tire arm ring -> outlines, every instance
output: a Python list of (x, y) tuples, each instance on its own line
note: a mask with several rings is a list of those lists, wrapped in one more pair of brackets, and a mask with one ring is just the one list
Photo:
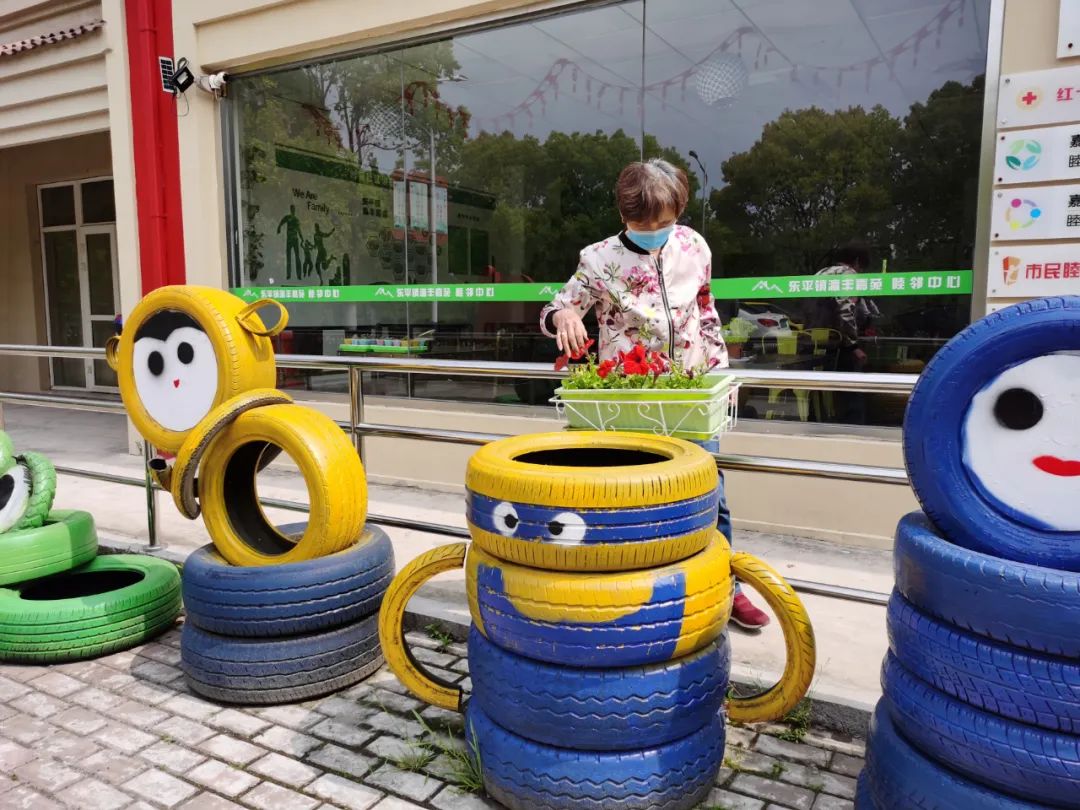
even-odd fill
[(809, 689), (816, 667), (816, 648), (814, 634), (809, 617), (803, 604), (791, 587), (778, 572), (754, 556), (744, 553), (736, 553), (732, 559), (732, 571), (737, 578), (757, 591), (773, 610), (783, 631), (786, 651), (785, 669), (778, 683), (760, 694), (745, 698), (733, 697), (728, 702), (728, 715), (733, 722), (747, 723), (780, 720), (799, 704)]
[(379, 618), (379, 635), (384, 657), (389, 667), (404, 685), (419, 698), (431, 705), (453, 711), (462, 711), (462, 689), (430, 673), (415, 659), (405, 641), (403, 620), (407, 604), (421, 586), (437, 574), (463, 567), (468, 546), (463, 542), (438, 547), (418, 557), (403, 568), (392, 581), (384, 597)]

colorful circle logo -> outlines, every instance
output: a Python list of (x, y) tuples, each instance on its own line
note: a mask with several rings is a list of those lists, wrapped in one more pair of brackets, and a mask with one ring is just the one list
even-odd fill
[(1005, 219), (1012, 230), (1025, 229), (1032, 226), (1042, 216), (1042, 212), (1037, 203), (1027, 199), (1014, 198), (1005, 213)]
[(1005, 159), (1006, 165), (1011, 169), (1017, 171), (1030, 171), (1039, 163), (1043, 149), (1039, 141), (1034, 140), (1020, 139), (1013, 142), (1009, 148), (1009, 153)]

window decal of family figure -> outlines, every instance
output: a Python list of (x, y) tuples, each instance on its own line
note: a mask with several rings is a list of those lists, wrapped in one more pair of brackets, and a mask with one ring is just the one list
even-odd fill
[[(341, 257), (337, 272), (330, 276), (330, 270), (339, 257), (329, 253), (326, 240), (336, 232), (336, 227), (324, 232), (319, 223), (314, 223), (314, 230), (310, 240), (304, 237), (300, 221), (296, 213), (296, 205), (290, 205), (289, 212), (280, 221), (277, 228), (277, 235), (285, 228), (286, 250), (286, 280), (301, 280), (310, 278), (313, 273), (318, 276), (320, 285), (349, 285), (351, 270), (349, 255), (345, 252)], [(304, 257), (301, 261), (301, 250)]]

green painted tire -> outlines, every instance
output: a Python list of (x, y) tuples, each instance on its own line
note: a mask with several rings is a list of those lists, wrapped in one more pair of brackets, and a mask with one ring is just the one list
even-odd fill
[(181, 609), (180, 578), (177, 568), (167, 561), (140, 555), (110, 555), (96, 558), (82, 567), (46, 578), (0, 589), (0, 660), (44, 663), (76, 660), (95, 657), (127, 649), (153, 637), (172, 626)]
[(67, 571), (93, 560), (97, 552), (97, 534), (92, 516), (85, 511), (54, 510), (42, 527), (11, 531), (0, 535), (0, 586), (23, 582)]
[(30, 474), (31, 485), (29, 502), (23, 516), (15, 527), (15, 531), (42, 527), (47, 520), (56, 494), (57, 476), (53, 464), (46, 456), (35, 452), (26, 452), (18, 459)]

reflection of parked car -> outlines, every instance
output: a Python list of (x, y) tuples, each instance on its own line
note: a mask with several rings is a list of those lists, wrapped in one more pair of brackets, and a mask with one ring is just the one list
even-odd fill
[(752, 338), (775, 337), (789, 335), (793, 332), (790, 315), (771, 304), (759, 302), (740, 302), (735, 318), (745, 321), (750, 324), (751, 328), (747, 337)]

